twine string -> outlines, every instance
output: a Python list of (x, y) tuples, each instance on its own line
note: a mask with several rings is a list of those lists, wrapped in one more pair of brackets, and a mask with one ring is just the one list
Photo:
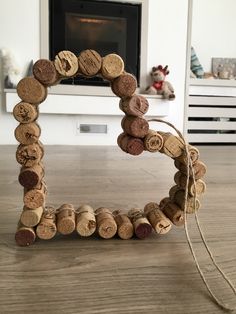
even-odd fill
[(205, 286), (215, 302), (223, 309), (227, 311), (232, 311), (236, 310), (236, 306), (232, 307), (227, 304), (223, 303), (215, 294), (212, 290), (203, 272), (199, 263), (189, 234), (187, 220), (187, 209), (188, 189), (190, 174), (190, 170), (192, 175), (194, 187), (194, 205), (195, 219), (198, 230), (203, 243), (206, 250), (207, 251), (212, 262), (216, 268), (222, 276), (233, 292), (236, 296), (236, 289), (230, 279), (226, 275), (221, 268), (217, 263), (207, 243), (202, 229), (200, 223), (197, 213), (196, 206), (196, 181), (193, 166), (188, 147), (188, 143), (185, 140), (182, 134), (174, 125), (169, 122), (159, 119), (151, 119), (147, 122), (157, 122), (164, 123), (173, 128), (178, 135), (184, 142), (185, 151), (187, 158), (187, 176), (185, 189), (184, 202), (184, 214), (185, 222), (184, 227), (187, 240), (195, 265), (202, 280)]
[[(195, 220), (201, 239), (208, 254), (212, 262), (216, 268), (222, 276), (233, 292), (236, 296), (236, 289), (230, 279), (226, 275), (221, 268), (217, 263), (208, 245), (205, 238), (204, 233), (201, 227), (196, 208), (197, 208), (196, 202), (197, 198), (196, 187), (196, 182), (194, 170), (192, 162), (189, 151), (188, 144), (182, 134), (174, 125), (169, 122), (160, 119), (154, 118), (156, 119), (149, 119), (148, 122), (158, 122), (163, 123), (175, 130), (175, 131), (182, 140), (184, 144), (185, 152), (187, 159), (187, 169), (185, 190), (184, 199), (184, 219), (185, 221), (184, 226), (187, 242), (189, 246), (195, 265), (200, 276), (203, 282), (209, 293), (218, 306), (227, 311), (232, 311), (236, 310), (236, 306), (232, 307), (226, 304), (219, 299), (212, 290), (202, 270), (197, 258), (189, 233), (187, 221), (187, 212), (188, 192), (188, 188), (190, 176), (190, 172), (193, 180), (194, 190), (194, 208)], [(51, 207), (46, 207), (45, 212), (49, 214), (57, 214), (59, 211), (59, 209), (55, 209)], [(81, 212), (75, 211), (75, 213), (80, 214), (90, 212), (85, 210)], [(107, 211), (103, 213), (109, 214), (114, 217), (115, 216), (111, 211)], [(138, 216), (137, 213), (129, 216), (135, 219)], [(94, 213), (95, 217), (100, 213)]]

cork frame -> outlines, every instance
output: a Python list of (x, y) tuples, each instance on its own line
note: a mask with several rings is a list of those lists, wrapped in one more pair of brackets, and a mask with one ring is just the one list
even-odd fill
[[(94, 50), (88, 49), (83, 51), (77, 56), (69, 51), (62, 51), (57, 54), (54, 61), (43, 59), (38, 60), (33, 67), (33, 76), (24, 78), (17, 84), (17, 93), (21, 100), (14, 108), (13, 115), (19, 123), (15, 131), (15, 137), (20, 144), (16, 152), (16, 160), (21, 166), (19, 177), (19, 182), (24, 188), (24, 207), (20, 218), (15, 237), (17, 244), (24, 246), (32, 244), (37, 237), (44, 240), (53, 238), (57, 232), (67, 235), (76, 230), (80, 236), (90, 236), (96, 231), (101, 238), (107, 239), (112, 238), (117, 233), (121, 239), (129, 239), (134, 235), (142, 240), (149, 235), (153, 229), (160, 234), (164, 234), (170, 231), (172, 224), (179, 226), (184, 225), (184, 209), (187, 201), (186, 213), (191, 213), (200, 208), (199, 196), (205, 192), (206, 186), (202, 178), (206, 172), (206, 166), (199, 159), (199, 152), (197, 148), (186, 144), (181, 135), (150, 130), (149, 123), (144, 117), (149, 107), (147, 99), (142, 95), (135, 94), (137, 86), (136, 78), (131, 74), (126, 72), (124, 63), (121, 57), (116, 54), (110, 54), (102, 57)], [(164, 198), (160, 203), (148, 203), (143, 210), (134, 208), (125, 213), (118, 211), (111, 212), (109, 209), (102, 207), (95, 210), (86, 204), (81, 206), (76, 210), (72, 204), (64, 204), (57, 209), (45, 207), (47, 190), (44, 178), (45, 171), (42, 162), (44, 151), (40, 138), (41, 130), (37, 122), (39, 114), (39, 105), (47, 98), (47, 88), (58, 83), (62, 79), (76, 76), (78, 73), (87, 77), (99, 75), (110, 82), (112, 92), (120, 98), (119, 107), (125, 114), (121, 122), (123, 132), (118, 137), (117, 142), (119, 147), (125, 152), (135, 156), (139, 155), (145, 150), (152, 153), (157, 152), (163, 153), (173, 159), (177, 172), (174, 177), (175, 185), (169, 190), (169, 196)], [(189, 180), (187, 180), (188, 166), (188, 155), (192, 164)], [(189, 197), (186, 199), (186, 189)]]

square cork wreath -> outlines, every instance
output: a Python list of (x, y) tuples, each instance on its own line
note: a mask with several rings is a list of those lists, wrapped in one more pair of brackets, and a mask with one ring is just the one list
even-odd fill
[[(157, 119), (147, 120), (143, 117), (148, 110), (149, 104), (145, 97), (135, 94), (137, 83), (136, 79), (132, 74), (125, 72), (123, 59), (118, 54), (109, 54), (102, 58), (95, 50), (85, 50), (80, 53), (78, 57), (70, 51), (62, 51), (57, 54), (54, 61), (43, 59), (38, 60), (33, 67), (33, 76), (24, 78), (17, 84), (17, 93), (21, 100), (14, 108), (13, 113), (16, 120), (20, 123), (15, 130), (15, 136), (19, 144), (16, 153), (16, 160), (21, 166), (19, 177), (19, 182), (24, 188), (24, 206), (20, 218), (15, 236), (16, 243), (21, 246), (33, 245), (37, 237), (46, 240), (53, 238), (57, 232), (66, 235), (71, 234), (75, 229), (81, 237), (87, 237), (96, 232), (103, 239), (113, 238), (116, 234), (122, 239), (129, 239), (135, 236), (143, 240), (154, 231), (159, 234), (165, 234), (171, 230), (173, 224), (177, 226), (183, 226), (186, 220), (186, 213), (195, 213), (200, 207), (199, 196), (205, 192), (206, 186), (202, 178), (206, 172), (206, 165), (199, 160), (199, 152), (197, 148), (188, 144), (178, 130), (170, 123)], [(46, 198), (47, 190), (44, 178), (45, 172), (42, 160), (44, 153), (44, 148), (40, 140), (41, 129), (37, 122), (39, 114), (39, 105), (47, 98), (47, 87), (58, 84), (61, 79), (74, 77), (79, 74), (88, 77), (99, 75), (110, 82), (112, 92), (120, 98), (119, 108), (126, 114), (121, 122), (123, 133), (118, 136), (117, 142), (120, 148), (125, 152), (135, 156), (139, 155), (145, 150), (152, 153), (157, 152), (163, 153), (172, 158), (178, 171), (174, 177), (175, 185), (171, 187), (168, 197), (163, 198), (159, 204), (153, 202), (146, 204), (143, 210), (138, 208), (131, 208), (128, 213), (118, 210), (112, 211), (107, 208), (101, 207), (95, 210), (89, 205), (82, 205), (76, 210), (72, 204), (64, 204), (58, 208), (46, 207)], [(175, 129), (177, 135), (149, 129), (149, 121), (163, 122)]]

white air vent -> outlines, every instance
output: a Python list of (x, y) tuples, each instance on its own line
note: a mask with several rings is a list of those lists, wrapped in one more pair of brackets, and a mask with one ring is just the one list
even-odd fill
[(108, 130), (108, 129), (107, 125), (103, 124), (79, 124), (79, 129), (80, 133), (101, 133), (106, 134)]

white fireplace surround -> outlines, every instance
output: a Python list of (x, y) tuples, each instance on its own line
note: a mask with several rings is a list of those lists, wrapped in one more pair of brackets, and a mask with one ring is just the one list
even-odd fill
[[(149, 0), (125, 0), (127, 1), (112, 0), (112, 2), (126, 3), (141, 4), (142, 8), (141, 21), (141, 25), (140, 62), (140, 87), (137, 92), (140, 93), (144, 92), (145, 89), (148, 84), (147, 67), (147, 58), (148, 24), (148, 16)], [(51, 93), (60, 94), (79, 95), (102, 96), (110, 96), (114, 95), (109, 87), (99, 86), (62, 85), (58, 85), (51, 88)], [(40, 3), (40, 57), (42, 58), (49, 59), (49, 9), (48, 0), (41, 0)], [(99, 6), (99, 0), (98, 3)]]
[[(124, 0), (119, 2), (142, 3), (141, 84), (144, 89), (148, 84), (150, 69), (158, 64), (169, 65), (170, 73), (166, 79), (173, 84), (177, 98), (173, 101), (166, 101), (156, 96), (145, 95), (150, 105), (147, 117), (160, 117), (173, 123), (178, 129), (183, 130), (184, 119), (185, 91), (188, 12), (188, 0), (175, 1), (171, 0)], [(116, 145), (116, 138), (122, 131), (120, 124), (123, 114), (119, 109), (119, 98), (114, 96), (109, 87), (68, 86), (64, 85), (49, 88), (49, 95), (45, 102), (40, 105), (40, 113), (39, 123), (42, 128), (42, 134), (41, 139), (44, 144), (79, 145)], [(8, 0), (3, 3), (0, 13), (1, 21), (0, 35), (2, 46), (7, 47), (16, 54), (21, 66), (23, 77), (30, 60), (35, 61), (42, 57), (47, 58), (48, 52), (48, 0), (22, 0), (19, 4), (19, 0)], [(0, 144), (17, 144), (14, 135), (14, 130), (17, 124), (12, 115), (12, 109), (19, 100), (15, 90), (1, 90), (0, 122)], [(86, 133), (81, 133), (79, 127), (83, 124), (107, 125), (107, 133), (102, 134)], [(151, 128), (170, 131), (164, 126), (151, 124)], [(18, 36), (25, 33), (25, 37)], [(17, 10), (12, 10), (13, 6)], [(138, 89), (138, 93), (143, 92)]]

